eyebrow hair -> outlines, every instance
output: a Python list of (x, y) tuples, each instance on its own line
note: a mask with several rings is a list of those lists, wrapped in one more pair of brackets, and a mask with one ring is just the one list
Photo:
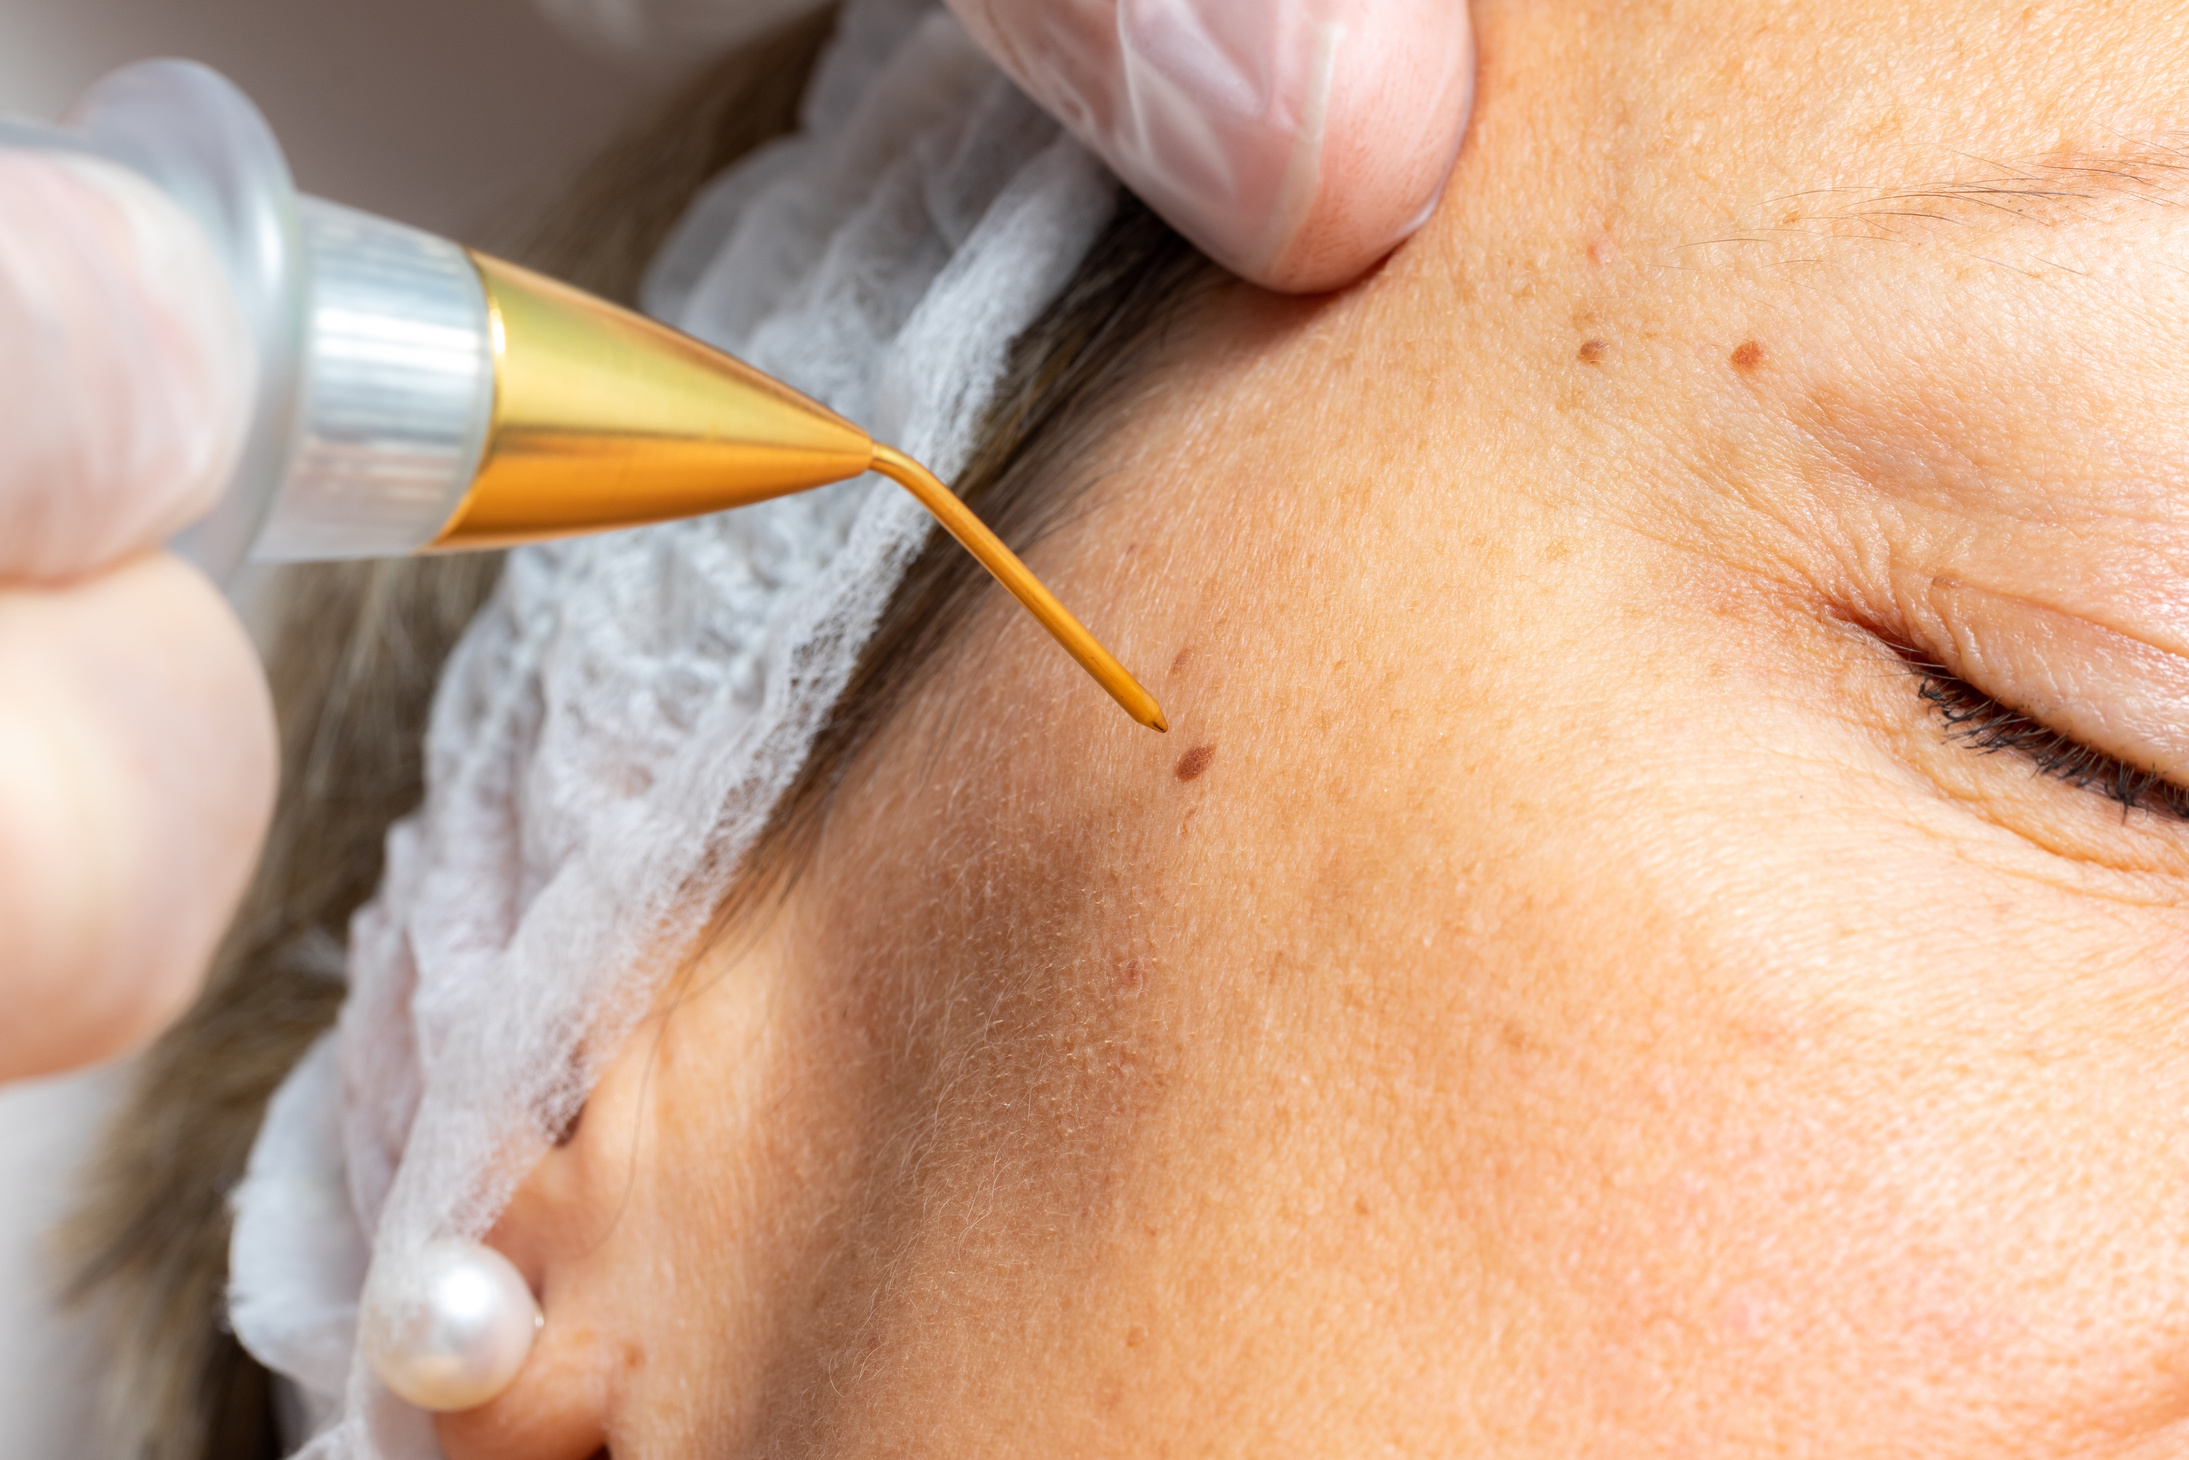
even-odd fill
[(1861, 228), (1880, 238), (1905, 238), (1907, 223), (1956, 227), (2018, 225), (2047, 228), (2095, 217), (2110, 203), (2131, 203), (2172, 211), (2189, 199), (2189, 139), (2171, 137), (2121, 138), (2111, 149), (2077, 148), (2015, 163), (1966, 152), (1954, 153), (1969, 166), (1961, 173), (1910, 186), (1840, 186), (1806, 190), (1763, 200), (1765, 206), (1792, 204), (1794, 210), (1773, 223), (1779, 231), (1815, 231), (1803, 224)]
[[(2025, 161), (2004, 161), (1973, 152), (1940, 148), (1964, 164), (1960, 172), (1913, 184), (1845, 184), (1761, 197), (1753, 206), (1763, 214), (1750, 230), (1680, 241), (1660, 266), (1686, 270), (1707, 266), (1689, 257), (1691, 251), (1731, 245), (1763, 246), (1804, 240), (1869, 242), (1916, 246), (2029, 234), (2098, 218), (2124, 207), (2166, 212), (2189, 205), (2189, 132), (2114, 138), (2110, 146), (2065, 148)], [(1971, 257), (2037, 278), (2031, 269), (1980, 253)], [(2073, 273), (2083, 272), (2052, 259), (2033, 258), (2031, 262)], [(1815, 264), (1821, 257), (1775, 259), (1778, 264)]]

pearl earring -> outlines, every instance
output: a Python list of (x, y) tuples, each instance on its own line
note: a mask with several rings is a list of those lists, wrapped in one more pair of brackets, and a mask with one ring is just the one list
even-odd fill
[(393, 1262), (376, 1263), (365, 1291), (360, 1336), (373, 1369), (392, 1392), (422, 1409), (443, 1412), (471, 1409), (487, 1403), (509, 1387), (527, 1359), (543, 1317), (523, 1277), (504, 1255), (478, 1242), (440, 1238)]

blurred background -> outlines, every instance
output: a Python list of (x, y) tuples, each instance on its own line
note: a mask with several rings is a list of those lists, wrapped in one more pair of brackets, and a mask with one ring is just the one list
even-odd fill
[[(88, 82), (129, 61), (168, 54), (204, 61), (236, 80), (269, 117), (303, 189), (458, 238), (476, 237), (527, 209), (706, 58), (670, 56), (643, 62), (587, 48), (556, 32), (528, 0), (0, 0), (0, 110), (51, 121)], [(83, 1318), (60, 1313), (44, 1235), (66, 1209), (81, 1152), (105, 1118), (127, 1071), (110, 1069), (0, 1089), (0, 1460), (86, 1460), (99, 1454), (84, 1377), (99, 1363)]]
[(0, 5), (0, 109), (50, 120), (92, 79), (133, 60), (169, 54), (204, 61), (239, 83), (269, 117), (304, 190), (459, 238), (500, 209), (521, 204), (594, 150), (686, 70), (673, 59), (643, 63), (582, 46), (555, 31), (528, 0), (5, 0)]

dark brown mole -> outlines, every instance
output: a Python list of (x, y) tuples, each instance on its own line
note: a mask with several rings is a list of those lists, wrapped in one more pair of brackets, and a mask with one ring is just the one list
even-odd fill
[(1764, 350), (1756, 341), (1750, 340), (1742, 343), (1731, 352), (1730, 361), (1735, 368), (1744, 372), (1749, 372), (1756, 369), (1764, 357)]
[(1608, 352), (1608, 345), (1603, 340), (1591, 339), (1583, 342), (1579, 347), (1576, 357), (1581, 363), (1595, 364), (1601, 361)]
[(1215, 746), (1203, 744), (1188, 750), (1177, 762), (1173, 772), (1180, 781), (1192, 781), (1207, 771), (1215, 756)]

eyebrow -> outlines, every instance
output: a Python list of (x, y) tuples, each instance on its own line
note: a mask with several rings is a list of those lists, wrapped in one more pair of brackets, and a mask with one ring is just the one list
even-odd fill
[(1882, 238), (1904, 238), (1908, 223), (1969, 227), (2002, 224), (2048, 228), (2096, 217), (2108, 204), (2122, 202), (2171, 211), (2189, 202), (2189, 150), (2183, 138), (2122, 138), (2112, 149), (2074, 149), (2023, 162), (2008, 162), (1972, 153), (1955, 153), (1968, 165), (1963, 173), (1912, 186), (1851, 186), (1814, 189), (1764, 199), (1764, 206), (1792, 205), (1793, 213), (1780, 216), (1773, 227), (1782, 231), (1808, 231), (1803, 225), (1855, 226)]
[[(1763, 197), (1751, 206), (1764, 214), (1750, 231), (1680, 241), (1662, 266), (1678, 269), (1702, 267), (1690, 251), (1726, 246), (1756, 246), (1800, 240), (1861, 241), (1915, 246), (2040, 233), (2075, 222), (2092, 221), (2122, 207), (2166, 213), (2189, 205), (2189, 132), (2142, 137), (2120, 136), (2105, 147), (2064, 148), (2039, 158), (2013, 163), (1968, 151), (1941, 148), (1963, 164), (1958, 173), (1920, 184), (1857, 184), (1808, 189)], [(2037, 278), (2042, 276), (2012, 262), (1978, 253), (1971, 257)], [(2047, 257), (2031, 261), (2074, 274), (2084, 272)], [(1817, 256), (1777, 259), (1780, 264), (1817, 264)]]

